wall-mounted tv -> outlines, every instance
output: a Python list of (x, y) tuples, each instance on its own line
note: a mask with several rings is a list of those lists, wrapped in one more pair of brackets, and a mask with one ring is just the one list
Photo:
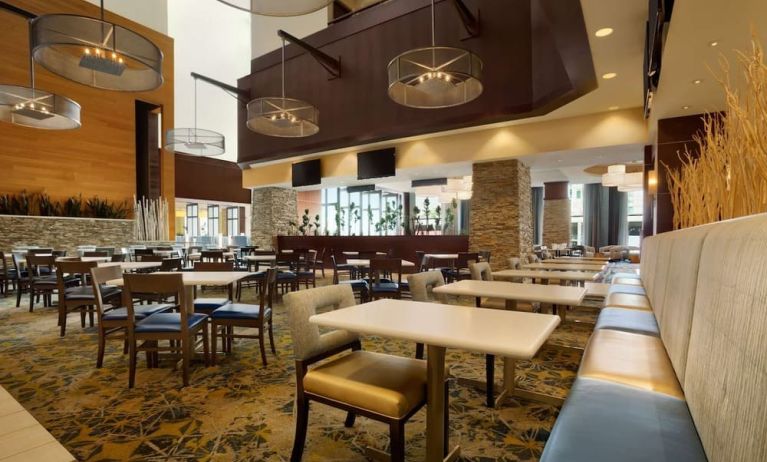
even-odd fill
[(292, 186), (294, 187), (318, 185), (321, 184), (321, 160), (318, 159), (311, 160), (292, 164)]
[(395, 165), (395, 148), (387, 148), (385, 149), (358, 153), (357, 160), (358, 180), (370, 179), (394, 176), (396, 172)]

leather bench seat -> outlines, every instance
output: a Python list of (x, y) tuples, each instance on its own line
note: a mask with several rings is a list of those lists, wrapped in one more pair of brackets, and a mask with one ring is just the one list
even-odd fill
[(608, 290), (608, 294), (616, 293), (620, 293), (640, 295), (647, 295), (646, 291), (644, 287), (634, 285), (618, 284), (611, 284)]
[(605, 299), (605, 306), (638, 310), (651, 311), (652, 309), (649, 299), (644, 295), (620, 293), (609, 293)]
[(616, 284), (642, 287), (642, 280), (639, 278), (613, 277), (612, 283)]
[(634, 272), (619, 272), (621, 273), (617, 273), (613, 274), (612, 278), (615, 279), (619, 278), (632, 279), (641, 279), (640, 275)]
[(646, 335), (656, 336), (660, 336), (660, 330), (655, 317), (652, 312), (632, 309), (608, 307), (601, 310), (596, 324), (595, 329), (607, 329)]
[(594, 332), (584, 353), (579, 372), (579, 377), (599, 379), (619, 383), (641, 389), (661, 393), (684, 400), (684, 395), (661, 339), (657, 337), (606, 329), (601, 329)]
[(649, 462), (702, 462), (707, 460), (688, 408), (684, 400), (659, 393), (641, 390), (628, 386), (595, 379), (579, 377), (572, 387), (542, 454), (540, 462)]
[(304, 376), (303, 383), (305, 392), (346, 403), (389, 417), (402, 418), (426, 399), (426, 361), (365, 351), (356, 351), (312, 369)]

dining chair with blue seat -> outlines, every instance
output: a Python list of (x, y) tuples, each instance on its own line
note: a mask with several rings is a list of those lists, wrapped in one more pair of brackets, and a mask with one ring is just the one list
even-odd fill
[[(90, 326), (94, 325), (94, 315), (97, 303), (93, 285), (89, 281), (91, 273), (91, 269), (97, 267), (97, 262), (69, 261), (57, 261), (56, 266), (56, 279), (58, 295), (58, 322), (60, 329), (60, 336), (64, 336), (66, 332), (67, 317), (70, 312), (80, 312), (81, 326), (85, 328), (85, 315), (88, 314), (90, 319)], [(120, 299), (122, 290), (118, 287), (104, 285), (101, 289), (101, 294), (104, 299), (111, 301)]]
[[(401, 287), (402, 263), (402, 259), (382, 258), (374, 258), (369, 260), (370, 276), (370, 299), (387, 298), (401, 299)], [(383, 277), (386, 275), (393, 277), (395, 273), (397, 277), (396, 281)]]
[[(232, 287), (228, 287), (228, 297), (212, 297), (196, 298), (196, 288), (195, 286), (195, 293), (194, 306), (195, 312), (210, 314), (215, 310), (231, 302), (233, 295)], [(233, 261), (221, 262), (197, 262), (194, 266), (194, 271), (215, 272), (234, 271), (234, 265)]]
[[(188, 387), (192, 355), (199, 344), (198, 337), (200, 335), (203, 349), (204, 363), (208, 364), (209, 355), (208, 330), (208, 315), (191, 311), (188, 303), (182, 273), (155, 273), (151, 274), (127, 274), (123, 276), (128, 317), (127, 329), (129, 353), (129, 388), (133, 388), (135, 381), (137, 355), (140, 350), (146, 352), (148, 366), (151, 368), (159, 366), (159, 353), (165, 351), (179, 357), (182, 362), (182, 371), (183, 385)], [(133, 297), (134, 293), (145, 294), (153, 294), (159, 299), (173, 299), (177, 301), (178, 313), (159, 312), (146, 317), (141, 320), (136, 320), (135, 314), (137, 310)], [(159, 345), (161, 341), (168, 341), (168, 346)]]
[(341, 279), (341, 275), (344, 274), (351, 278), (353, 272), (348, 267), (344, 267), (338, 264), (337, 263), (335, 255), (331, 253), (330, 257), (333, 268), (333, 284), (338, 285), (349, 285), (352, 289), (355, 296), (359, 298), (362, 303), (369, 299), (369, 285), (367, 280), (362, 279)]

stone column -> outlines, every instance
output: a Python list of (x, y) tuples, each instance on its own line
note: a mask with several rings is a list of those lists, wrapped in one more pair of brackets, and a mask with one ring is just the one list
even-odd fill
[(253, 189), (252, 196), (251, 237), (253, 245), (257, 245), (265, 249), (273, 248), (277, 236), (286, 234), (290, 231), (289, 221), (297, 222), (297, 191), (290, 189), (272, 187)]
[(473, 164), (473, 191), (471, 203), (469, 245), (470, 251), (491, 251), (491, 265), (494, 270), (508, 268), (508, 258), (526, 255), (532, 251), (532, 222), (530, 169), (518, 160), (510, 160)]
[(543, 245), (551, 248), (553, 244), (570, 243), (571, 206), (568, 193), (568, 188), (569, 182), (554, 182), (544, 183), (544, 208), (543, 231)]

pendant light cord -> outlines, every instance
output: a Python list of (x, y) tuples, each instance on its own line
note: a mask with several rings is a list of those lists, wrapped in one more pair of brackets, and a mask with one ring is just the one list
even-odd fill
[(194, 82), (194, 122), (195, 136), (197, 132), (197, 80), (195, 77)]
[(33, 37), (31, 25), (31, 21), (28, 22), (29, 40), (29, 66), (30, 86), (32, 90), (34, 98), (35, 84), (35, 70), (32, 46), (33, 48)]
[(100, 18), (103, 22), (104, 20), (104, 0), (101, 0), (100, 3), (100, 7), (101, 9), (100, 14)]
[(281, 64), (282, 86), (282, 94), (283, 104), (284, 106), (285, 92), (285, 40), (286, 39), (282, 38), (282, 60)]
[(435, 45), (435, 0), (431, 0), (431, 28), (432, 36), (431, 35), (432, 42), (431, 44), (433, 48)]

